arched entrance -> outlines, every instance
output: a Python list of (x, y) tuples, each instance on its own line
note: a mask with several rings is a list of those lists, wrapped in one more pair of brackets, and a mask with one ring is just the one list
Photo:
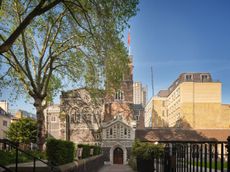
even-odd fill
[(120, 148), (118, 147), (114, 149), (113, 156), (113, 164), (123, 164), (123, 150)]

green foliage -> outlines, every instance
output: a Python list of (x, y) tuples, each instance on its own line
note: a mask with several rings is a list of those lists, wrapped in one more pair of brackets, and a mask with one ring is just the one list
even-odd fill
[[(5, 86), (15, 87), (15, 91), (28, 94), (33, 98), (39, 94), (39, 97), (45, 97), (49, 102), (52, 98), (65, 84), (74, 83), (83, 84), (91, 88), (100, 88), (104, 86), (106, 76), (109, 81), (111, 86), (117, 86), (119, 81), (122, 79), (122, 74), (126, 68), (127, 62), (127, 51), (122, 40), (122, 31), (127, 27), (129, 19), (137, 13), (138, 0), (117, 1), (111, 0), (94, 1), (88, 0), (84, 1), (78, 0), (60, 1), (46, 13), (42, 12), (36, 17), (36, 20), (32, 20), (26, 28), (20, 32), (20, 36), (15, 40), (12, 50), (0, 55), (3, 57), (1, 63), (4, 64), (4, 80), (1, 80), (0, 85)], [(26, 18), (35, 7), (37, 7), (40, 1), (9, 0), (7, 1), (2, 1), (0, 20), (0, 45), (4, 43), (5, 41)], [(53, 3), (57, 2), (58, 0), (44, 2), (42, 9)]]
[(29, 145), (31, 142), (34, 143), (36, 142), (37, 126), (37, 122), (34, 120), (30, 118), (22, 118), (17, 121), (12, 123), (11, 123), (6, 133), (7, 137), (12, 141), (22, 143), (20, 144), (24, 144)]
[(162, 144), (156, 144), (145, 142), (141, 142), (136, 140), (133, 145), (132, 148), (132, 154), (136, 157), (138, 157), (146, 160), (151, 159), (154, 157), (156, 158), (162, 156), (163, 154), (164, 148)]
[[(15, 157), (16, 155), (15, 150), (7, 151), (0, 150), (0, 164), (5, 165), (14, 164), (15, 162)], [(18, 157), (18, 162), (20, 163), (32, 161), (33, 159), (29, 156), (24, 153), (19, 152)], [(46, 159), (46, 156), (44, 152), (34, 151), (26, 151), (29, 153), (40, 159)]]
[(60, 165), (75, 161), (74, 160), (75, 150), (75, 146), (73, 142), (60, 140), (52, 139), (51, 139), (47, 141), (46, 148), (46, 153), (48, 161), (55, 165)]
[[(101, 153), (101, 147), (100, 146), (90, 145), (83, 144), (79, 144), (78, 147), (79, 148), (83, 148), (82, 157), (80, 158), (84, 159), (89, 157), (92, 156), (100, 155)], [(93, 149), (93, 155), (90, 155), (90, 150)]]

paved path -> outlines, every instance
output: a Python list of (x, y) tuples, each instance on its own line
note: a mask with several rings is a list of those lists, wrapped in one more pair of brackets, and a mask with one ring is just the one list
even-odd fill
[(114, 164), (116, 165), (105, 165), (98, 171), (101, 172), (135, 172), (131, 169), (132, 168), (127, 165), (118, 165)]

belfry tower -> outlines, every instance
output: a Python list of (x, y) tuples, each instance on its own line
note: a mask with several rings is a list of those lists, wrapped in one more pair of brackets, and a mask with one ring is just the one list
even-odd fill
[(132, 57), (130, 54), (130, 32), (128, 35), (129, 56), (128, 68), (127, 72), (123, 75), (123, 80), (119, 89), (115, 90), (113, 95), (106, 99), (105, 106), (104, 122), (107, 122), (113, 119), (119, 117), (117, 116), (121, 117), (129, 123), (132, 119), (133, 121), (133, 62)]

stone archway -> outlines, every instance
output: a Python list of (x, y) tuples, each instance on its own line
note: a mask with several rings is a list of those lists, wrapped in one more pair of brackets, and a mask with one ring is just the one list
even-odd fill
[[(122, 145), (115, 145), (111, 147), (110, 152), (110, 163), (113, 164), (114, 164), (114, 160), (115, 160), (115, 162), (116, 164), (118, 160), (120, 163), (122, 159), (122, 163), (120, 164), (127, 164), (127, 149)], [(114, 159), (114, 156), (115, 158), (118, 157), (119, 157), (119, 161), (118, 159)], [(117, 155), (114, 155), (114, 153), (117, 153)], [(121, 159), (121, 155), (122, 153), (122, 157)]]

